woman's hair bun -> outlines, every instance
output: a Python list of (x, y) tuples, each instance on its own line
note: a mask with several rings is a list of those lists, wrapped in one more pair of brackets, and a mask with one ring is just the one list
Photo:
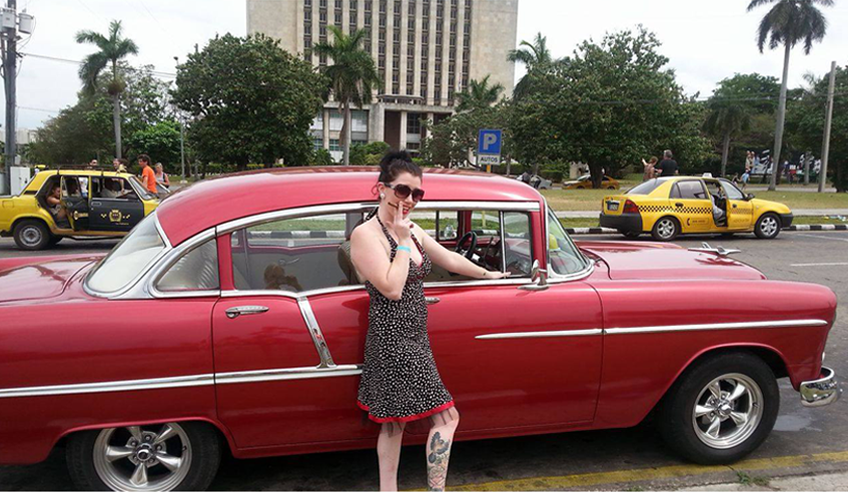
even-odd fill
[(389, 150), (383, 157), (380, 162), (380, 171), (379, 182), (389, 183), (395, 180), (400, 173), (407, 172), (415, 176), (420, 178), (423, 174), (419, 166), (413, 162), (412, 158), (409, 152), (405, 150)]

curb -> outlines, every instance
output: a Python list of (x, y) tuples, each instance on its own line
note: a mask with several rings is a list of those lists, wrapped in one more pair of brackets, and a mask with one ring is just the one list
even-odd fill
[[(815, 225), (795, 225), (783, 228), (782, 231), (792, 232), (795, 231), (844, 231), (848, 230), (848, 225), (840, 224), (819, 224)], [(618, 230), (609, 228), (595, 227), (591, 227), (587, 228), (565, 228), (566, 232), (571, 235), (590, 235), (613, 234), (620, 234)]]

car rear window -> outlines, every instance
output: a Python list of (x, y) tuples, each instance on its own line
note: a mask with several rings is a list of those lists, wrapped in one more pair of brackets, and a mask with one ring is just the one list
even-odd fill
[(654, 178), (646, 181), (638, 185), (631, 189), (626, 192), (627, 195), (647, 195), (654, 191), (662, 182), (658, 179)]

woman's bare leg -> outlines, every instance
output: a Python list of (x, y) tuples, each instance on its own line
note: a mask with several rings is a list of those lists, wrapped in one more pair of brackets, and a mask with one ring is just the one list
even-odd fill
[(380, 491), (397, 491), (397, 477), (402, 440), (405, 426), (405, 423), (393, 423), (392, 422), (382, 424), (377, 444), (380, 478)]
[(430, 417), (431, 426), (425, 450), (427, 459), (428, 479), (428, 489), (432, 491), (444, 491), (445, 487), (451, 448), (455, 431), (459, 424), (459, 412), (453, 407)]

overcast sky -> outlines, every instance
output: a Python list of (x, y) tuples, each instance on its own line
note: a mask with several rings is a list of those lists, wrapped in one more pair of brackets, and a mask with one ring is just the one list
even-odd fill
[[(780, 78), (782, 66), (782, 50), (759, 52), (755, 44), (755, 30), (768, 7), (762, 7), (751, 13), (746, 13), (747, 0), (598, 0), (591, 2), (568, 0), (519, 0), (518, 41), (531, 40), (538, 31), (547, 36), (550, 49), (555, 57), (570, 55), (578, 43), (589, 38), (599, 40), (606, 32), (632, 28), (640, 23), (656, 33), (663, 44), (660, 51), (669, 58), (678, 80), (689, 94), (710, 95), (717, 82), (736, 73), (756, 72)], [(125, 36), (134, 39), (140, 48), (139, 55), (129, 59), (133, 65), (153, 64), (158, 71), (173, 73), (175, 68), (174, 56), (184, 57), (198, 43), (202, 47), (211, 36), (228, 32), (243, 36), (246, 31), (245, 0), (18, 0), (18, 10), (25, 8), (37, 19), (36, 30), (21, 52), (79, 61), (95, 48), (74, 43), (74, 34), (83, 28), (105, 33), (111, 19), (123, 20)], [(18, 128), (36, 128), (62, 108), (74, 104), (80, 84), (75, 63), (25, 57), (18, 78)], [(834, 59), (841, 65), (848, 63), (848, 29), (840, 28), (848, 22), (848, 1), (838, 0), (835, 7), (823, 9), (830, 23), (827, 37), (806, 57), (800, 47), (793, 51), (790, 63), (790, 86), (801, 86), (803, 73), (825, 74)], [(524, 71), (519, 66), (515, 77), (520, 77)]]

